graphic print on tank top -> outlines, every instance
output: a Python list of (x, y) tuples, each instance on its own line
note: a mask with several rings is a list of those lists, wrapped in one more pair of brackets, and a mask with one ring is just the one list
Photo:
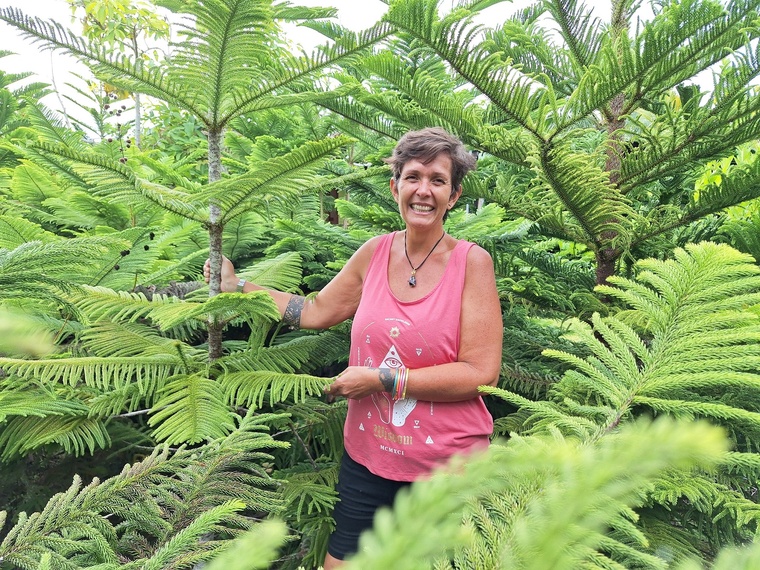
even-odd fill
[[(386, 392), (373, 393), (371, 397), (380, 415), (380, 419), (383, 423), (388, 424), (392, 422), (394, 426), (400, 427), (404, 426), (407, 418), (417, 405), (417, 400), (409, 398), (393, 401), (390, 394)], [(394, 369), (399, 368), (404, 369), (404, 364), (399, 355), (396, 346), (392, 344), (380, 365), (381, 368), (389, 368)]]
[[(411, 391), (414, 395), (416, 371), (457, 362), (459, 346), (459, 320), (452, 317), (460, 313), (467, 253), (474, 245), (460, 240), (452, 252), (442, 280), (428, 295), (416, 301), (402, 302), (395, 297), (388, 283), (388, 266), (395, 233), (380, 238), (364, 279), (361, 299), (352, 323), (349, 365), (371, 368), (404, 369), (412, 371)], [(465, 401), (435, 403), (427, 400), (410, 398), (394, 402), (390, 393), (376, 393), (360, 399), (349, 399), (344, 434), (346, 450), (352, 458), (378, 476), (397, 481), (413, 481), (429, 473), (451, 455), (487, 446), (493, 427), (493, 420), (480, 397)], [(430, 381), (435, 382), (435, 375), (430, 373)]]

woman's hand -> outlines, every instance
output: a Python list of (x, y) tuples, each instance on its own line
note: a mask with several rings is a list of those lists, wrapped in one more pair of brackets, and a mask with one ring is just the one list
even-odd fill
[(360, 399), (385, 390), (379, 375), (379, 369), (356, 366), (350, 366), (336, 376), (332, 383), (324, 388), (324, 392), (331, 398), (340, 397), (355, 399)]
[[(230, 260), (224, 256), (222, 256), (221, 281), (220, 290), (223, 292), (234, 292), (237, 290), (237, 286), (239, 279), (236, 274), (234, 266)], [(209, 284), (210, 276), (210, 260), (207, 259), (204, 265), (203, 272), (205, 282)]]

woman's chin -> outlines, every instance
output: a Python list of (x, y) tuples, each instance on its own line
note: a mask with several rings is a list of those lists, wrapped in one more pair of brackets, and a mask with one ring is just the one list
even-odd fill
[(421, 230), (429, 228), (437, 228), (442, 226), (442, 219), (434, 214), (433, 212), (421, 214), (419, 213), (412, 212), (403, 217), (405, 223), (408, 228), (420, 229)]

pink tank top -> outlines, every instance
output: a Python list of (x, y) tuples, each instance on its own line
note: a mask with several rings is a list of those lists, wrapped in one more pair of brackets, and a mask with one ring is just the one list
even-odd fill
[[(428, 295), (417, 301), (401, 302), (392, 294), (387, 277), (390, 251), (394, 233), (382, 237), (371, 259), (363, 285), (361, 300), (353, 320), (349, 365), (357, 366), (417, 369), (457, 361), (459, 344), (461, 301), (464, 284), (467, 253), (474, 244), (460, 240), (452, 252), (442, 279)], [(413, 481), (426, 474), (455, 454), (487, 446), (494, 422), (481, 397), (457, 402), (430, 402), (408, 398), (394, 402), (388, 393), (380, 392), (359, 400), (350, 399), (344, 433), (346, 450), (352, 458), (378, 476), (397, 481)]]

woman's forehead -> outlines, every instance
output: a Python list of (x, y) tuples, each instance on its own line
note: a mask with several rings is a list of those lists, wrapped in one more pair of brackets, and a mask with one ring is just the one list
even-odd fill
[(451, 175), (452, 167), (452, 161), (449, 155), (445, 153), (440, 153), (431, 160), (425, 161), (414, 158), (407, 161), (404, 165), (401, 171), (402, 173), (411, 172), (426, 172), (442, 174), (449, 176)]

